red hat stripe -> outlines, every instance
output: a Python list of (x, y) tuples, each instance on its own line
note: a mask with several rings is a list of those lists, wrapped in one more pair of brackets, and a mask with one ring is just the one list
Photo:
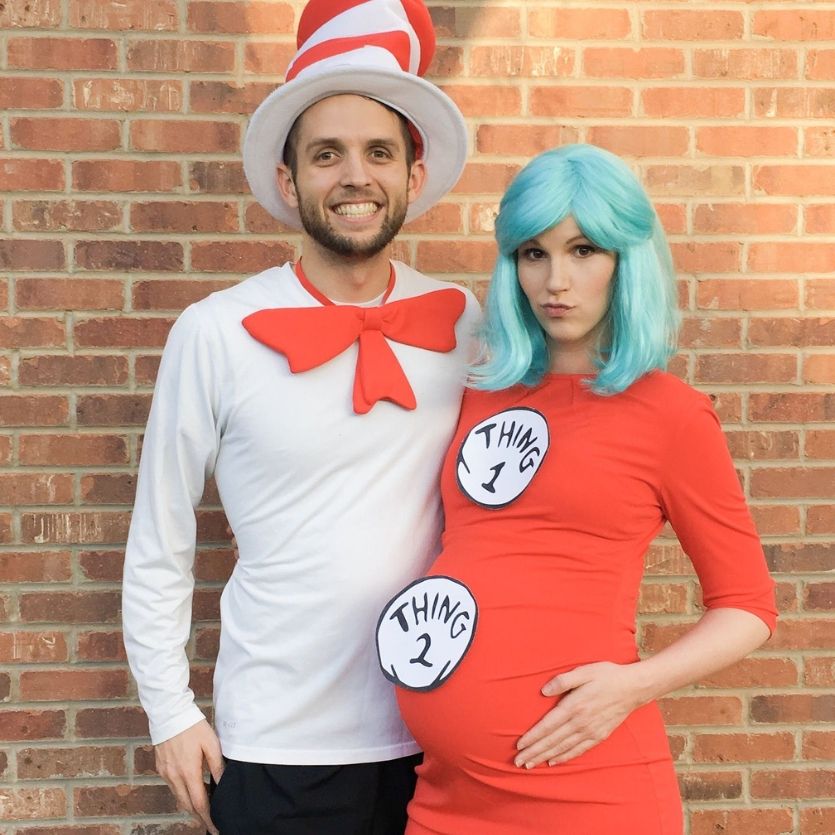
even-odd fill
[(423, 0), (400, 0), (409, 21), (417, 36), (420, 46), (420, 63), (416, 73), (422, 77), (426, 72), (435, 52), (436, 46), (436, 36), (434, 26), (429, 12)]
[(409, 68), (410, 46), (410, 40), (408, 34), (402, 30), (380, 33), (376, 33), (351, 37), (333, 39), (314, 45), (299, 55), (288, 71), (285, 81), (289, 82), (307, 67), (334, 56), (367, 46), (380, 47), (385, 49), (394, 56), (403, 70), (407, 72)]
[(363, 5), (368, 0), (329, 0), (325, 3), (312, 2), (307, 4), (300, 18), (297, 36), (297, 48), (299, 48), (322, 26), (338, 15), (357, 6)]

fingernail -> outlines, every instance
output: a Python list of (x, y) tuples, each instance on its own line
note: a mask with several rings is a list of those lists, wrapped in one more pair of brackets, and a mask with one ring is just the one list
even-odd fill
[(531, 762), (527, 762), (525, 766), (526, 769), (532, 769), (534, 766), (535, 765)]
[(515, 766), (520, 768), (524, 765), (524, 761), (520, 758), (517, 758), (514, 762)]

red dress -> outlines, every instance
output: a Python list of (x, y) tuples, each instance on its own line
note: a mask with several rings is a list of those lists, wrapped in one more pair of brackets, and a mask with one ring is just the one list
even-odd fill
[[(446, 518), (443, 548), (429, 575), (449, 577), (475, 601), (470, 620), (458, 619), (459, 631), (475, 623), (470, 644), (459, 649), (462, 656), (439, 664), (427, 630), (417, 652), (405, 660), (422, 669), (433, 663), (444, 669), (441, 682), (418, 689), (397, 688), (401, 714), (425, 752), (406, 835), (682, 835), (682, 813), (674, 769), (660, 713), (654, 702), (635, 711), (607, 739), (567, 764), (525, 770), (513, 766), (516, 740), (556, 703), (539, 692), (547, 679), (580, 665), (605, 660), (620, 663), (636, 662), (635, 617), (645, 551), (668, 519), (699, 574), (705, 606), (745, 608), (774, 627), (774, 588), (719, 425), (708, 398), (666, 373), (654, 372), (638, 381), (622, 394), (605, 397), (588, 392), (580, 375), (549, 375), (539, 387), (466, 393), (458, 429), (443, 468), (442, 489)], [(431, 594), (425, 611), (401, 607), (398, 615), (407, 629), (406, 616), (430, 616)]]

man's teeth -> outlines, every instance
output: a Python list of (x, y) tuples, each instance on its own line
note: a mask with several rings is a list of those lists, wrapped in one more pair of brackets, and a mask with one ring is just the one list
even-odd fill
[(347, 216), (354, 216), (354, 217), (374, 214), (377, 210), (377, 203), (363, 203), (361, 204), (340, 204), (334, 208), (334, 212), (340, 215)]

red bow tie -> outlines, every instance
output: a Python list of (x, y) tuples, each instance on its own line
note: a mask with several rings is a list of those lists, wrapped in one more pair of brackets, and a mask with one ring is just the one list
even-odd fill
[[(353, 406), (356, 414), (365, 414), (380, 400), (388, 400), (410, 410), (416, 407), (415, 395), (401, 366), (386, 339), (436, 352), (448, 352), (456, 347), (455, 325), (465, 307), (465, 295), (457, 289), (445, 289), (372, 307), (334, 304), (311, 286), (297, 264), (297, 276), (304, 287), (323, 303), (321, 307), (283, 308), (261, 310), (246, 317), (242, 324), (253, 338), (286, 356), (292, 373), (311, 370), (337, 356), (358, 340), (359, 346), (353, 389)], [(385, 298), (394, 286), (391, 281)]]

